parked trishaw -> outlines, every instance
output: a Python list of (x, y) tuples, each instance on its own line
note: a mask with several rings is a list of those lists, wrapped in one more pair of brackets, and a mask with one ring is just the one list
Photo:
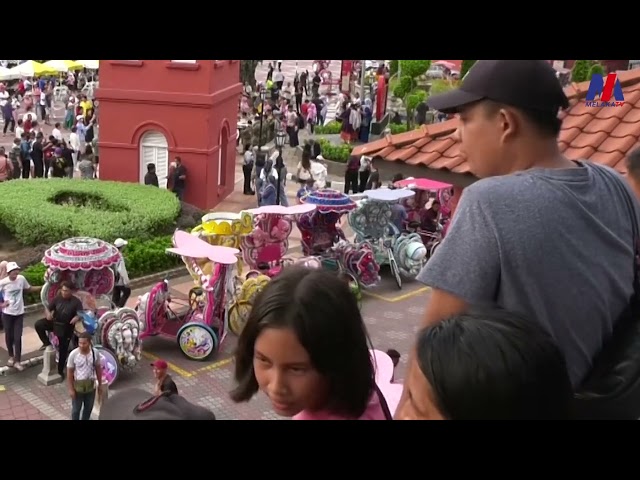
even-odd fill
[[(167, 280), (158, 283), (146, 294), (140, 297), (136, 308), (142, 331), (140, 338), (159, 335), (176, 340), (182, 353), (191, 360), (205, 360), (218, 351), (226, 337), (228, 302), (234, 291), (234, 267), (237, 262), (238, 249), (212, 245), (191, 234), (179, 230), (174, 233), (173, 239), (174, 247), (167, 249), (168, 253), (179, 255), (187, 266), (200, 279), (190, 291), (186, 299), (171, 294)], [(206, 271), (201, 268), (203, 262), (206, 266)]]
[[(450, 218), (451, 212), (452, 185), (445, 183), (423, 178), (407, 178), (394, 183), (394, 187), (399, 188), (406, 188), (415, 191), (415, 196), (407, 199), (403, 202), (408, 214), (407, 223), (407, 231), (418, 233), (421, 237), (424, 244), (427, 248), (427, 258), (431, 257), (442, 240), (444, 235), (446, 225)], [(440, 214), (439, 223), (441, 227), (433, 233), (425, 230), (420, 227), (421, 221), (421, 212), (431, 207), (435, 199), (440, 202)]]
[(376, 261), (379, 265), (389, 265), (398, 288), (402, 288), (402, 276), (414, 279), (426, 263), (427, 250), (419, 234), (415, 233), (403, 233), (392, 222), (392, 205), (415, 196), (415, 192), (407, 189), (386, 189), (366, 190), (364, 194), (365, 198), (358, 202), (358, 208), (349, 213), (348, 220), (351, 227), (356, 234), (355, 242), (368, 242), (373, 248)]
[[(202, 223), (194, 228), (191, 233), (212, 245), (241, 249), (242, 239), (253, 231), (253, 214), (247, 211), (241, 211), (240, 213), (224, 212), (212, 212), (207, 214), (202, 217)], [(240, 276), (245, 265), (240, 254), (235, 268)], [(198, 282), (197, 274), (194, 279)], [(193, 272), (189, 271), (193, 277)]]
[(256, 295), (262, 291), (271, 278), (278, 274), (286, 265), (301, 264), (314, 268), (319, 261), (313, 258), (293, 259), (286, 257), (289, 247), (289, 239), (296, 217), (314, 210), (315, 206), (311, 205), (298, 205), (287, 207), (277, 205), (260, 207), (241, 213), (252, 216), (253, 222), (250, 233), (241, 235), (242, 257), (249, 270), (245, 277), (236, 284), (232, 301), (229, 307), (229, 327), (234, 334), (240, 335), (248, 318)]
[[(316, 206), (315, 210), (299, 217), (297, 225), (302, 235), (301, 242), (304, 255), (320, 257), (323, 267), (340, 272), (344, 276), (348, 274), (352, 278), (351, 282), (360, 287), (370, 288), (379, 282), (379, 266), (375, 259), (372, 246), (367, 242), (352, 243), (348, 241), (340, 225), (342, 216), (354, 210), (357, 205), (350, 197), (336, 190), (330, 189), (321, 189), (310, 193), (301, 199), (305, 205), (311, 204)], [(359, 297), (359, 291), (352, 285), (354, 291)]]
[[(134, 310), (129, 308), (114, 308), (110, 296), (115, 284), (114, 266), (121, 260), (121, 254), (115, 246), (99, 239), (87, 237), (74, 237), (55, 244), (45, 252), (42, 263), (48, 267), (44, 279), (45, 283), (41, 291), (41, 300), (45, 308), (57, 295), (61, 282), (68, 281), (74, 286), (74, 295), (82, 301), (84, 310), (78, 313), (82, 320), (74, 325), (76, 335), (86, 332), (92, 335), (95, 349), (100, 353), (103, 370), (103, 380), (110, 385), (114, 383), (122, 370), (131, 372), (141, 359), (141, 339), (140, 334), (142, 327)], [(50, 333), (51, 344), (57, 349), (58, 338)]]
[(287, 207), (278, 205), (261, 207), (249, 210), (254, 216), (254, 227), (252, 233), (244, 237), (242, 241), (242, 255), (245, 262), (251, 270), (250, 275), (262, 274), (271, 278), (278, 274), (285, 265), (298, 262), (301, 260), (294, 260), (286, 257), (289, 247), (289, 237), (298, 218), (315, 210), (316, 206), (312, 204), (300, 204)]

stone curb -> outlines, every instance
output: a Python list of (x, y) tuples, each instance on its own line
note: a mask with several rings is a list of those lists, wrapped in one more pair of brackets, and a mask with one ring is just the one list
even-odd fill
[[(177, 267), (177, 268), (141, 277), (131, 280), (130, 288), (133, 290), (157, 283), (161, 281), (165, 278), (170, 279), (189, 275), (185, 267)], [(38, 312), (38, 311), (43, 308), (41, 303), (34, 304), (25, 306), (25, 314), (27, 315)]]
[[(41, 355), (21, 362), (24, 367), (28, 368), (39, 365), (43, 363), (43, 356)], [(0, 376), (6, 376), (18, 373), (21, 373), (13, 367), (3, 366), (5, 367), (0, 367)]]

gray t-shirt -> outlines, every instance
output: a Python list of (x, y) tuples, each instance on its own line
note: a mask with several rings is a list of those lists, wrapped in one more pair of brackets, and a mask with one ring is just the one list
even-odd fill
[[(524, 314), (541, 323), (553, 336), (565, 354), (572, 382), (576, 387), (589, 372), (594, 358), (612, 332), (613, 325), (628, 304), (633, 291), (633, 248), (631, 214), (622, 191), (604, 171), (605, 167), (581, 163), (582, 168), (556, 169), (535, 169), (510, 175), (483, 179), (465, 189), (445, 239), (418, 277), (420, 281), (434, 288), (449, 292), (474, 305), (493, 305)], [(634, 201), (636, 212), (640, 211), (637, 201), (622, 178), (616, 174)]]

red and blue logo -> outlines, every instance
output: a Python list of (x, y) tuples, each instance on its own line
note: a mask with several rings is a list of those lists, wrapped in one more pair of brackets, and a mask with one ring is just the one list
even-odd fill
[[(592, 76), (589, 88), (586, 97), (586, 107), (622, 107), (624, 104), (624, 97), (621, 85), (616, 73), (608, 73), (605, 83), (603, 75), (595, 73)], [(598, 101), (595, 97), (599, 97)]]

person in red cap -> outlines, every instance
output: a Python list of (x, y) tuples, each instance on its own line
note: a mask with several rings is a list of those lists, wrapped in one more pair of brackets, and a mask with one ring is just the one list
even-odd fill
[(156, 381), (155, 394), (159, 395), (163, 393), (169, 393), (178, 394), (177, 386), (168, 373), (167, 374), (168, 365), (166, 361), (159, 359), (151, 364)]

